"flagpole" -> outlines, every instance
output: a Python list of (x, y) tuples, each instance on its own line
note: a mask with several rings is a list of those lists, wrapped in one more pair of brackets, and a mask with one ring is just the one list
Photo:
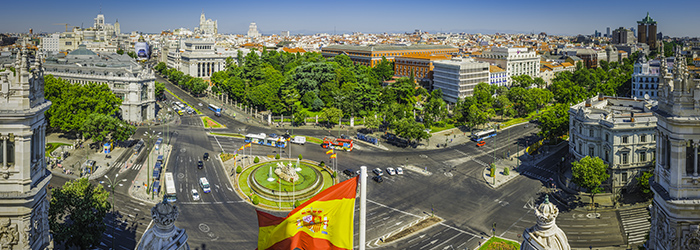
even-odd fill
[(366, 242), (365, 244), (366, 238), (366, 204), (367, 168), (366, 166), (361, 166), (360, 177), (360, 207), (359, 211), (360, 215), (359, 221), (360, 225), (359, 232), (359, 250), (365, 250)]

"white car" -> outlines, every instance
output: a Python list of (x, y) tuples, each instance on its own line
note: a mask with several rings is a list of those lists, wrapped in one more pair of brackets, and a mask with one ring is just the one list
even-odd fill
[(200, 197), (198, 191), (196, 189), (192, 189), (191, 191), (192, 193), (192, 197), (194, 201), (196, 201), (200, 200)]
[(403, 167), (397, 167), (396, 169), (396, 173), (400, 175), (402, 175), (404, 172), (402, 168)]
[(395, 168), (389, 167), (387, 168), (386, 169), (387, 173), (392, 176), (396, 174), (396, 171), (393, 169)]

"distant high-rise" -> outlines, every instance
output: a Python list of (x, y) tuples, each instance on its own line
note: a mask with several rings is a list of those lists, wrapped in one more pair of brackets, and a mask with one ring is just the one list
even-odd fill
[(650, 17), (648, 12), (646, 17), (640, 21), (637, 21), (638, 27), (638, 43), (644, 43), (648, 45), (652, 49), (656, 49), (657, 45), (656, 40), (657, 42), (657, 22)]
[(256, 22), (255, 24), (254, 22), (250, 24), (249, 29), (247, 33), (247, 36), (250, 37), (260, 37), (260, 33), (258, 32)]
[(612, 44), (624, 44), (633, 43), (634, 39), (634, 37), (632, 31), (624, 28), (625, 27), (621, 27), (613, 31), (612, 38)]
[(290, 31), (282, 31), (281, 34), (282, 37), (289, 37), (290, 35)]
[(610, 27), (607, 27), (606, 30), (606, 37), (610, 38), (611, 36), (611, 31)]

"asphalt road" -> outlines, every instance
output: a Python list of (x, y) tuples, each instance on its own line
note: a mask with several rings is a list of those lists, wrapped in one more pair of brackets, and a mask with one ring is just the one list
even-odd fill
[[(483, 238), (493, 234), (520, 241), (523, 230), (536, 224), (532, 208), (542, 200), (547, 190), (543, 185), (550, 176), (557, 171), (556, 164), (561, 158), (558, 152), (536, 164), (523, 169), (534, 175), (522, 175), (495, 189), (490, 188), (482, 176), (483, 171), (491, 162), (507, 157), (537, 140), (535, 124), (525, 124), (506, 130), (487, 142), (484, 147), (476, 147), (473, 142), (428, 150), (404, 149), (387, 146), (392, 150), (386, 151), (363, 145), (352, 152), (338, 152), (338, 170), (366, 166), (370, 169), (411, 165), (425, 171), (415, 171), (405, 167), (403, 175), (387, 176), (382, 184), (368, 180), (367, 242), (368, 248), (393, 249), (471, 249), (477, 247)], [(205, 162), (204, 169), (197, 169), (196, 164), (207, 151), (212, 157), (221, 152), (233, 152), (243, 145), (242, 139), (207, 135), (198, 115), (182, 115), (175, 126), (171, 126), (173, 151), (165, 171), (174, 172), (181, 214), (175, 225), (188, 231), (190, 248), (195, 249), (252, 249), (256, 247), (258, 230), (255, 209), (235, 194), (226, 176), (232, 171), (223, 168), (216, 158)], [(585, 214), (562, 210), (558, 224), (569, 235), (572, 247), (607, 246), (618, 244), (622, 241), (615, 213), (601, 213), (600, 219), (590, 218)], [(117, 187), (115, 199), (116, 207), (125, 221), (114, 234), (120, 239), (125, 238), (123, 246), (132, 250), (150, 221), (150, 208), (127, 197), (125, 187)], [(167, 88), (211, 118), (227, 126), (222, 132), (269, 133), (283, 134), (287, 129), (268, 128), (248, 125), (228, 116), (217, 117), (206, 108), (208, 104), (190, 96), (157, 76), (158, 81), (166, 82)], [(295, 157), (301, 153), (305, 159), (328, 162), (326, 150), (315, 144), (307, 143), (280, 150), (272, 147), (252, 147), (252, 155), (273, 156), (278, 153)], [(442, 223), (389, 245), (380, 243), (385, 236), (421, 218), (433, 214), (444, 219)], [(319, 137), (329, 135), (328, 131), (317, 129), (294, 129), (295, 134)], [(211, 193), (204, 194), (198, 183), (200, 177), (206, 177), (212, 186)], [(134, 138), (142, 137), (146, 130), (163, 131), (162, 127), (140, 128)], [(198, 189), (201, 201), (192, 200), (190, 189)], [(137, 172), (129, 170), (119, 176), (132, 180)], [(357, 222), (355, 228), (355, 243), (358, 243)], [(145, 161), (142, 156), (135, 164)], [(104, 243), (111, 244), (106, 235)]]

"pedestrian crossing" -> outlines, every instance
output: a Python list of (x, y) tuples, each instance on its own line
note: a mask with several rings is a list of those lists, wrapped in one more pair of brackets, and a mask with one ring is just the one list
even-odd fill
[(645, 236), (649, 231), (651, 224), (649, 220), (650, 219), (650, 215), (646, 207), (641, 207), (625, 210), (619, 210), (618, 213), (622, 223), (624, 232), (623, 236), (627, 237), (629, 244), (634, 244), (641, 243), (645, 241)]
[(549, 178), (546, 178), (540, 175), (526, 171), (523, 171), (519, 173), (522, 175), (523, 175), (545, 182), (549, 181)]
[(130, 170), (140, 170), (143, 165), (144, 164), (134, 164), (130, 166), (132, 167), (128, 167), (129, 164), (125, 164), (124, 162), (121, 162), (114, 164), (112, 167), (119, 169), (123, 168), (127, 168)]

